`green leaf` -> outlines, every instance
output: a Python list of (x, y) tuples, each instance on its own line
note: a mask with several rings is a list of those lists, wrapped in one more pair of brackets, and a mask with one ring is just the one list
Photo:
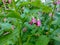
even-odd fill
[(60, 41), (60, 29), (56, 29), (58, 30), (55, 30), (51, 36), (51, 38), (57, 41)]
[(36, 43), (36, 45), (48, 45), (49, 41), (49, 38), (47, 36), (43, 35), (41, 35)]
[(60, 45), (60, 42), (55, 40), (54, 43), (54, 45)]
[(0, 14), (0, 17), (7, 17), (16, 18), (21, 19), (20, 14), (18, 12), (11, 10), (7, 10), (8, 13), (4, 15), (5, 14)]
[(18, 34), (18, 30), (16, 29), (17, 30), (13, 30), (15, 31), (11, 33), (2, 37), (0, 37), (0, 45), (5, 45), (8, 41), (12, 40), (17, 41), (13, 39), (15, 39), (15, 36), (17, 39)]

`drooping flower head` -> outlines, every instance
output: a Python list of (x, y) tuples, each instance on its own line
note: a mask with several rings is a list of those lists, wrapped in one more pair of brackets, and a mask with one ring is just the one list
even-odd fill
[(28, 23), (31, 24), (31, 25), (35, 23), (36, 23), (36, 21), (35, 17), (32, 17), (32, 20)]
[(36, 20), (33, 16), (32, 21), (34, 23), (36, 23)]
[(9, 4), (11, 4), (12, 0), (8, 0)]
[(36, 24), (38, 27), (41, 26), (41, 21), (38, 19), (36, 23)]
[(57, 0), (57, 4), (60, 4), (60, 0)]

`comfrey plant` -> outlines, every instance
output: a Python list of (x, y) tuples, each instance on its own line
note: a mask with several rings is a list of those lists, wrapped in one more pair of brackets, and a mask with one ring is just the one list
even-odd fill
[(43, 3), (42, 0), (0, 0), (0, 45), (60, 45), (60, 6), (59, 8), (60, 4), (60, 0), (50, 0), (52, 1), (49, 0), (49, 2), (46, 0), (47, 1), (43, 0), (45, 1)]

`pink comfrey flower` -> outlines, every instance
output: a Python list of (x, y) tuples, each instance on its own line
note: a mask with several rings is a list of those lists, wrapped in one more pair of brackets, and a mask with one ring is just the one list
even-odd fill
[(8, 1), (11, 5), (12, 0), (8, 0)]
[(36, 23), (36, 19), (33, 17), (31, 21), (28, 23), (31, 24), (31, 25), (35, 23)]
[(37, 26), (41, 26), (41, 21), (38, 19), (36, 23)]
[(33, 16), (32, 21), (32, 23), (36, 23), (36, 20)]
[(57, 0), (57, 4), (60, 4), (60, 0)]

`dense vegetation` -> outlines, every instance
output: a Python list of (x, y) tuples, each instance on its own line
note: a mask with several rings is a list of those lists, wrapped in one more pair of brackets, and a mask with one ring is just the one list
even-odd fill
[(60, 0), (49, 0), (48, 2), (48, 0), (44, 2), (40, 0), (0, 0), (0, 45), (60, 45)]

